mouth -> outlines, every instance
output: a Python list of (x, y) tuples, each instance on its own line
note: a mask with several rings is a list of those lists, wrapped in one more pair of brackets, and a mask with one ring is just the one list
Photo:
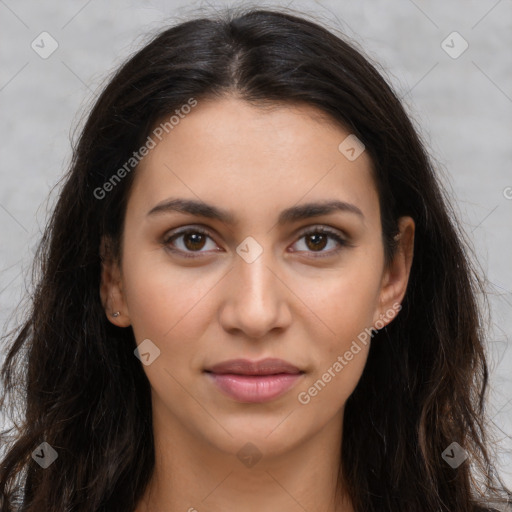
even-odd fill
[(273, 400), (281, 396), (291, 389), (304, 374), (299, 368), (281, 359), (265, 359), (261, 361), (251, 361), (243, 359), (237, 359), (219, 363), (204, 371), (212, 382), (222, 393), (238, 402), (253, 403), (261, 403)]

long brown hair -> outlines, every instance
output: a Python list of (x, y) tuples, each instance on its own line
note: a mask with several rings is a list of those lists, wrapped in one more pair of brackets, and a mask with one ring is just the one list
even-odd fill
[[(507, 494), (501, 481), (493, 474), (485, 427), (484, 408), (488, 374), (483, 343), (484, 327), (479, 300), (484, 290), (471, 261), (445, 192), (441, 188), (423, 144), (396, 95), (375, 68), (351, 43), (304, 17), (276, 11), (247, 9), (241, 12), (226, 11), (211, 19), (194, 19), (162, 31), (115, 73), (92, 109), (73, 152), (73, 159), (36, 257), (36, 286), (27, 320), (6, 338), (11, 340), (2, 375), (5, 392), (0, 405), (21, 406), (22, 421), (13, 434), (4, 431), (5, 454), (0, 465), (0, 508), (2, 512), (133, 511), (148, 483), (155, 465), (149, 383), (133, 351), (136, 346), (131, 328), (119, 329), (108, 322), (100, 299), (100, 239), (108, 236), (118, 254), (126, 203), (136, 168), (103, 195), (97, 192), (145, 141), (156, 122), (193, 98), (199, 100), (233, 93), (252, 103), (307, 103), (322, 111), (362, 140), (373, 161), (381, 209), (383, 240), (388, 258), (392, 253), (398, 217), (409, 214), (416, 222), (415, 253), (408, 287), (400, 314), (390, 325), (376, 333), (362, 377), (345, 407), (341, 475), (357, 511), (415, 512), (488, 510), (483, 501)], [(45, 441), (58, 452), (58, 462), (43, 470), (30, 456)], [(441, 455), (455, 441), (470, 457), (455, 469)]]

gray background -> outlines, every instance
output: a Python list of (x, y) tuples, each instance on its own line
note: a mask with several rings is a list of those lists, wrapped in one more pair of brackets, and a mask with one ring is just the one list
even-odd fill
[[(512, 106), (512, 0), (446, 1), (397, 0), (265, 2), (261, 6), (286, 6), (315, 16), (316, 20), (353, 38), (375, 62), (398, 91), (429, 146), (443, 180), (453, 196), (455, 208), (487, 279), (492, 316), (488, 336), (491, 372), (491, 386), (489, 408), (490, 424), (499, 446), (499, 462), (507, 484), (512, 486), (512, 349), (512, 275), (510, 268), (512, 249), (512, 187)], [(0, 0), (0, 106), (1, 112), (0, 199), (0, 332), (15, 324), (15, 307), (30, 286), (29, 267), (34, 248), (56, 195), (48, 195), (70, 163), (70, 138), (111, 71), (164, 25), (236, 2), (209, 2), (102, 0), (55, 2)], [(44, 30), (58, 42), (58, 48), (48, 59), (42, 59), (30, 46)], [(463, 42), (449, 35), (457, 31), (470, 46), (456, 59), (446, 53), (441, 44), (452, 46), (451, 53), (461, 50)]]

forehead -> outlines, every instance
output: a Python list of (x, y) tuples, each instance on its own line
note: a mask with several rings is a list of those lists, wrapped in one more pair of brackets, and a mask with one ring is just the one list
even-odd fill
[(372, 163), (366, 151), (352, 162), (338, 148), (351, 133), (338, 125), (319, 110), (309, 105), (285, 105), (277, 104), (261, 107), (233, 97), (214, 100), (199, 101), (196, 107), (163, 135), (156, 145), (144, 158), (137, 169), (130, 200), (133, 207), (149, 209), (157, 203), (171, 196), (183, 196), (221, 205), (234, 210), (252, 210), (253, 215), (264, 214), (275, 208), (279, 210), (293, 203), (334, 198), (357, 204), (361, 210), (371, 210), (379, 202), (372, 175)]

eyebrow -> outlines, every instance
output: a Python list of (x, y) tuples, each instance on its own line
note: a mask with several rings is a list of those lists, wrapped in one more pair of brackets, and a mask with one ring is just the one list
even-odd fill
[[(180, 198), (170, 198), (158, 204), (149, 211), (147, 216), (151, 216), (164, 213), (175, 212), (186, 213), (202, 217), (219, 220), (224, 223), (233, 225), (237, 223), (236, 217), (229, 211), (197, 200)], [(312, 202), (293, 206), (282, 211), (279, 216), (277, 224), (281, 225), (308, 218), (325, 215), (335, 212), (348, 212), (359, 216), (364, 219), (363, 213), (356, 205), (338, 200), (330, 200), (319, 202)]]

